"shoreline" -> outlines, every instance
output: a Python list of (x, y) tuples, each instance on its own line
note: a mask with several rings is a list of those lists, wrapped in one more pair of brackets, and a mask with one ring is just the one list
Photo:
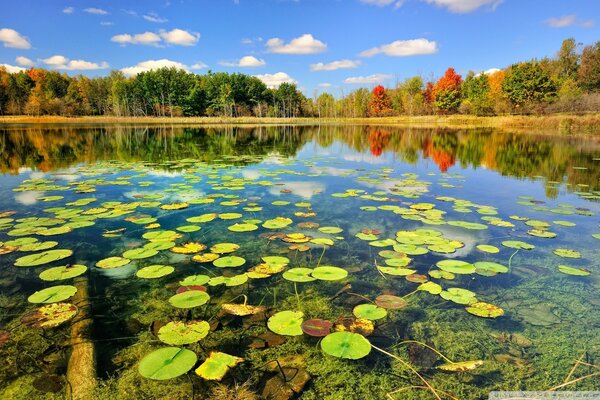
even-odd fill
[(564, 134), (589, 134), (596, 135), (600, 134), (600, 112), (589, 114), (555, 114), (543, 116), (498, 116), (482, 117), (467, 115), (461, 115), (439, 116), (435, 115), (417, 116), (404, 116), (373, 118), (278, 118), (241, 117), (233, 118), (210, 117), (137, 117), (95, 116), (69, 117), (57, 116), (0, 116), (0, 125), (95, 125), (116, 124), (133, 125), (137, 124), (152, 125), (255, 125), (370, 125), (424, 128), (494, 128), (518, 130), (531, 130), (539, 133), (543, 131)]

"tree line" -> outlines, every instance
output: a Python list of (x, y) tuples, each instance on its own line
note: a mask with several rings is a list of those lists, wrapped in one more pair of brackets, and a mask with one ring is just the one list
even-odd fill
[(387, 88), (380, 85), (371, 90), (360, 88), (338, 98), (328, 92), (308, 99), (293, 83), (283, 83), (276, 88), (270, 88), (258, 78), (240, 73), (209, 73), (200, 75), (173, 68), (163, 68), (140, 73), (129, 78), (119, 71), (113, 71), (108, 76), (91, 78), (82, 75), (72, 76), (55, 71), (36, 68), (10, 74), (0, 66), (0, 115), (55, 115), (76, 116), (93, 115), (178, 117), (183, 116), (212, 116), (235, 117), (247, 116), (292, 118), (299, 117), (339, 118), (344, 117), (369, 117), (405, 115), (450, 114), (454, 113), (484, 115), (600, 111), (600, 41), (584, 47), (581, 52), (574, 38), (564, 40), (555, 57), (516, 63), (502, 70), (476, 74), (470, 71), (464, 78), (452, 68), (448, 68), (442, 78), (426, 81), (420, 76), (414, 76)]

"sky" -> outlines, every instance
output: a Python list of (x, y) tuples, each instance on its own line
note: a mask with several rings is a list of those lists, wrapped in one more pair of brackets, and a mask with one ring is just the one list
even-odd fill
[(323, 90), (341, 96), (361, 86), (370, 87), (379, 84), (390, 86), (417, 74), (429, 80), (441, 76), (448, 67), (453, 67), (461, 74), (504, 68), (517, 61), (554, 56), (565, 38), (572, 37), (585, 46), (600, 40), (600, 0), (146, 0), (142, 1), (126, 0), (3, 0), (0, 18), (0, 64), (12, 72), (33, 66), (53, 69), (73, 75), (102, 76), (119, 69), (130, 77), (142, 71), (163, 66), (173, 66), (201, 74), (211, 71), (238, 72), (256, 76), (273, 88), (284, 82), (294, 82), (308, 97)]

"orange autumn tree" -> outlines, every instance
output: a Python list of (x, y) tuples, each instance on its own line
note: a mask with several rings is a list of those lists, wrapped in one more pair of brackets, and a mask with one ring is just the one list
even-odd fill
[(369, 115), (375, 117), (388, 115), (391, 110), (391, 101), (385, 89), (382, 85), (378, 85), (373, 89), (372, 94), (372, 99), (369, 105)]
[(434, 99), (435, 97), (434, 103), (437, 109), (443, 112), (448, 113), (456, 112), (461, 102), (461, 96), (460, 91), (462, 83), (462, 79), (461, 75), (457, 74), (454, 69), (450, 67), (446, 71), (444, 75), (436, 83), (433, 89)]
[(390, 132), (382, 130), (378, 128), (371, 128), (369, 134), (368, 139), (370, 147), (371, 154), (377, 157), (381, 156), (385, 148), (388, 144), (391, 136)]

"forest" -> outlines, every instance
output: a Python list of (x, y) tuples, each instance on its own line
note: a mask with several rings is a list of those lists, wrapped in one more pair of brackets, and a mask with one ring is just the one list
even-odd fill
[(143, 72), (128, 79), (121, 71), (113, 71), (107, 76), (91, 78), (83, 75), (69, 76), (54, 70), (35, 68), (11, 74), (0, 66), (0, 115), (122, 116), (141, 116), (171, 117), (194, 116), (244, 117), (248, 116), (289, 118), (304, 117), (329, 118), (355, 118), (397, 116), (401, 115), (470, 114), (479, 116), (521, 114), (545, 114), (563, 112), (596, 112), (600, 110), (600, 41), (585, 47), (570, 38), (565, 40), (554, 57), (515, 63), (506, 68), (477, 74), (471, 71), (464, 78), (450, 66), (440, 78), (426, 80), (420, 76), (410, 77), (392, 87), (377, 86), (372, 89), (360, 88), (338, 97), (326, 92), (317, 93), (311, 98), (302, 93), (295, 84), (284, 83), (276, 88), (270, 88), (256, 77), (239, 73), (209, 72), (203, 76), (172, 68), (165, 68)]

